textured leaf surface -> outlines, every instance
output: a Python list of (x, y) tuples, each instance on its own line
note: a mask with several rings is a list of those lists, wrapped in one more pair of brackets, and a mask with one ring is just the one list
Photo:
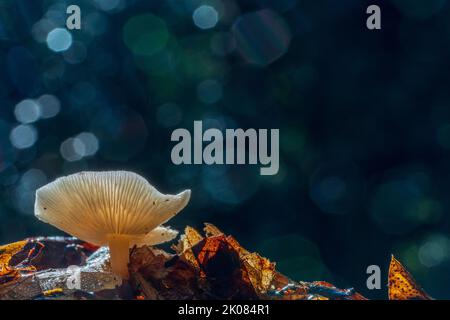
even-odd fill
[(416, 282), (412, 276), (396, 258), (392, 255), (389, 270), (388, 282), (389, 298), (391, 300), (431, 300), (431, 297), (426, 293), (420, 287)]

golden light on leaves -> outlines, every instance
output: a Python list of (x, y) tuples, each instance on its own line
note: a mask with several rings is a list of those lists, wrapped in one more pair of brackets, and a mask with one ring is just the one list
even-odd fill
[[(20, 276), (20, 271), (36, 271), (36, 268), (33, 266), (25, 266), (21, 265), (15, 266), (11, 266), (10, 262), (13, 256), (17, 254), (23, 250), (28, 242), (25, 240), (1, 246), (0, 247), (0, 283), (5, 283), (13, 280)], [(33, 253), (32, 249), (27, 253), (27, 257)]]
[(25, 245), (28, 241), (20, 241), (18, 242), (13, 243), (6, 245), (0, 246), (0, 274), (4, 274), (8, 272), (10, 269), (9, 265), (9, 261), (10, 261), (12, 256), (22, 250)]
[(431, 300), (432, 298), (421, 289), (412, 276), (394, 256), (392, 255), (389, 269), (388, 282), (388, 292), (389, 300)]
[[(206, 224), (202, 233), (188, 226), (177, 244), (172, 247), (175, 252), (171, 253), (149, 246), (135, 247), (130, 250), (130, 284), (133, 289), (130, 296), (123, 297), (119, 295), (120, 290), (111, 290), (117, 283), (105, 290), (100, 287), (91, 287), (96, 292), (86, 292), (78, 290), (71, 292), (62, 287), (61, 279), (68, 276), (66, 268), (71, 265), (85, 266), (89, 264), (98, 268), (97, 262), (109, 263), (108, 251), (103, 248), (99, 248), (74, 238), (35, 238), (0, 246), (0, 297), (27, 299), (41, 298), (46, 299), (87, 299), (106, 298), (100, 294), (111, 293), (110, 298), (135, 299), (171, 299), (175, 300), (206, 299), (227, 299), (314, 300), (368, 300), (352, 288), (341, 289), (326, 281), (295, 281), (275, 270), (275, 263), (257, 253), (249, 251), (241, 246), (233, 236), (225, 234), (212, 224)], [(416, 282), (403, 265), (392, 256), (388, 277), (388, 296), (390, 300), (428, 300), (432, 299)], [(90, 283), (103, 283), (107, 276), (103, 270), (95, 273)], [(97, 257), (93, 260), (89, 260), (91, 255)]]
[[(218, 262), (225, 264), (236, 270), (236, 274), (228, 275), (233, 279), (240, 283), (239, 285), (246, 286), (248, 290), (252, 291), (255, 296), (259, 294), (264, 293), (268, 290), (273, 278), (275, 270), (275, 264), (255, 253), (251, 253), (245, 249), (231, 236), (224, 235), (218, 228), (211, 224), (205, 224), (204, 230), (206, 237), (204, 237), (199, 233), (189, 226), (185, 230), (185, 234), (177, 247), (186, 260), (199, 270), (200, 276), (205, 278), (221, 269), (215, 267)], [(225, 277), (227, 275), (221, 274)]]

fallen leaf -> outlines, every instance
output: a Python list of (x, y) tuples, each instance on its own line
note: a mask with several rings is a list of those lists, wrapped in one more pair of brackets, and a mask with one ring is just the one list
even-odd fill
[(192, 247), (197, 244), (205, 238), (197, 231), (193, 227), (187, 226), (177, 245), (172, 246), (172, 248), (178, 255), (183, 256), (184, 259), (198, 269), (199, 265), (195, 256), (192, 251)]
[(217, 297), (215, 298), (228, 299), (256, 299), (258, 295), (256, 290), (253, 286), (248, 271), (243, 265), (239, 253), (228, 241), (227, 237), (224, 234), (205, 238), (192, 248), (193, 253), (199, 266), (200, 274), (200, 278), (203, 279), (203, 288)]
[(181, 253), (191, 248), (205, 238), (197, 231), (193, 228), (189, 226), (187, 226), (184, 231), (184, 235), (181, 236), (179, 244), (176, 248), (178, 249), (176, 253)]
[[(34, 266), (26, 265), (23, 263), (15, 264), (11, 263), (13, 257), (23, 251), (29, 242), (25, 240), (6, 245), (0, 246), (0, 285), (14, 280), (20, 277), (20, 271), (36, 271), (36, 268)], [(35, 253), (34, 248), (25, 253), (26, 259), (29, 260), (31, 256)]]
[(268, 259), (263, 257), (256, 253), (252, 253), (247, 250), (240, 245), (232, 236), (227, 236), (227, 241), (238, 253), (243, 267), (247, 271), (250, 280), (253, 286), (258, 293), (259, 294), (264, 294), (269, 288), (272, 282), (274, 277), (275, 267), (275, 263), (270, 262)]
[(222, 235), (223, 233), (221, 230), (212, 224), (210, 223), (205, 223), (204, 231), (206, 236), (208, 237)]
[[(200, 272), (200, 277), (211, 279), (216, 279), (210, 285), (215, 286), (222, 294), (228, 298), (227, 294), (231, 294), (238, 295), (245, 291), (248, 296), (261, 297), (269, 288), (274, 276), (275, 264), (256, 253), (251, 253), (240, 245), (237, 240), (231, 236), (227, 236), (219, 229), (213, 225), (206, 223), (204, 230), (206, 238), (190, 227), (186, 228), (186, 235), (184, 239), (184, 256), (193, 266), (198, 268)], [(232, 283), (229, 293), (224, 292), (223, 288), (219, 285), (222, 278), (222, 281)], [(188, 247), (191, 243), (196, 243), (194, 246)]]
[(412, 276), (394, 256), (392, 255), (389, 269), (388, 282), (388, 292), (389, 300), (432, 300), (432, 298), (420, 288)]
[(9, 263), (13, 255), (14, 255), (22, 250), (27, 243), (26, 239), (25, 241), (21, 241), (1, 246), (0, 247), (0, 275), (2, 275), (6, 273), (10, 270)]

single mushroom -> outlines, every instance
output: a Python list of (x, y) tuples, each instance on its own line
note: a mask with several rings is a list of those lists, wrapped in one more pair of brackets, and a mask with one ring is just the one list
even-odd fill
[(36, 191), (35, 214), (37, 218), (58, 228), (75, 237), (99, 246), (109, 245), (112, 271), (124, 279), (128, 278), (129, 247), (146, 245), (154, 245), (171, 240), (176, 237), (177, 231), (161, 226), (185, 207), (190, 199), (190, 190), (186, 190), (176, 195), (164, 195), (151, 185), (147, 180), (135, 173), (124, 171), (110, 171), (106, 172), (82, 172), (59, 178)]

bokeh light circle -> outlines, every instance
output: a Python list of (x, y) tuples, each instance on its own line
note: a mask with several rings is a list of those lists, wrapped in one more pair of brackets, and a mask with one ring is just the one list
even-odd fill
[(38, 120), (40, 116), (40, 110), (38, 104), (34, 101), (30, 99), (25, 99), (18, 103), (15, 107), (14, 113), (17, 120), (18, 121), (24, 124), (32, 123)]
[(54, 29), (48, 33), (47, 38), (47, 45), (49, 49), (55, 52), (62, 52), (68, 50), (72, 44), (72, 37), (71, 33), (67, 30), (63, 28), (56, 28)]
[(19, 149), (25, 149), (30, 147), (34, 145), (38, 138), (38, 134), (36, 129), (31, 125), (22, 124), (17, 126), (11, 130), (10, 136), (10, 140), (13, 146)]
[(56, 96), (48, 94), (45, 94), (41, 96), (36, 101), (39, 107), (40, 112), (40, 117), (45, 119), (54, 117), (55, 116), (59, 113), (60, 109), (60, 102), (58, 98)]
[(214, 27), (215, 27), (219, 20), (219, 16), (217, 11), (214, 7), (207, 5), (202, 5), (196, 9), (193, 13), (192, 17), (195, 25), (201, 29), (210, 29)]
[(81, 142), (82, 146), (83, 144), (82, 150), (79, 150), (79, 153), (83, 156), (92, 156), (96, 154), (99, 148), (99, 141), (98, 139), (93, 133), (89, 132), (83, 132), (76, 136), (76, 139)]
[(71, 162), (81, 160), (83, 157), (84, 150), (84, 146), (83, 144), (79, 139), (75, 138), (69, 138), (62, 142), (62, 143), (60, 147), (60, 153), (63, 158), (67, 161)]

